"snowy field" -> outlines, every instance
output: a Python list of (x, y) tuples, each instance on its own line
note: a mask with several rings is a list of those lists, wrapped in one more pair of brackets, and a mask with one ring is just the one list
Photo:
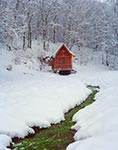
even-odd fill
[(15, 66), (12, 71), (5, 70), (0, 72), (0, 150), (5, 150), (5, 148), (11, 141), (11, 137), (17, 136), (22, 138), (29, 133), (34, 133), (34, 131), (31, 127), (33, 126), (48, 127), (53, 123), (57, 123), (64, 119), (64, 113), (68, 111), (69, 109), (74, 107), (76, 104), (80, 104), (84, 100), (85, 100), (90, 92), (86, 87), (80, 80), (78, 75), (61, 76), (50, 72), (29, 71), (23, 70), (23, 66)]
[[(44, 72), (36, 71), (35, 66), (38, 63), (34, 61), (34, 70), (30, 69), (27, 69), (31, 67), (30, 62), (26, 68), (24, 65), (14, 65), (12, 58), (14, 57), (12, 53), (8, 53), (1, 51), (0, 64), (0, 150), (7, 150), (6, 146), (11, 142), (11, 138), (15, 136), (19, 137), (23, 137), (29, 133), (34, 133), (32, 126), (49, 127), (51, 123), (55, 123), (59, 122), (64, 119), (64, 113), (75, 106), (76, 104), (80, 104), (87, 97), (90, 92), (86, 87), (85, 84), (96, 85), (100, 85), (100, 90), (96, 97), (96, 101), (92, 104), (83, 109), (78, 113), (74, 115), (73, 120), (77, 123), (72, 128), (76, 129), (77, 131), (74, 137), (76, 141), (67, 147), (67, 150), (86, 150), (90, 149), (95, 150), (118, 150), (118, 129), (117, 131), (118, 123), (117, 115), (118, 113), (118, 75), (118, 71), (111, 71), (106, 68), (101, 66), (89, 65), (85, 67), (83, 66), (76, 66), (75, 69), (78, 70), (77, 74), (66, 76), (62, 76), (54, 74), (50, 72), (42, 71)], [(13, 67), (12, 71), (8, 71), (4, 68), (11, 64)]]
[(93, 104), (88, 106), (84, 109), (83, 109), (74, 115), (73, 119), (76, 123), (72, 128), (76, 129), (77, 131), (74, 137), (75, 141), (74, 143), (70, 144), (67, 148), (67, 150), (118, 150), (118, 71), (110, 71), (106, 69), (101, 67), (99, 68), (93, 66), (89, 66), (87, 67), (83, 67), (79, 68), (79, 78), (82, 80), (86, 83), (93, 85), (98, 85), (100, 86), (100, 90), (98, 94), (96, 96), (96, 100)]

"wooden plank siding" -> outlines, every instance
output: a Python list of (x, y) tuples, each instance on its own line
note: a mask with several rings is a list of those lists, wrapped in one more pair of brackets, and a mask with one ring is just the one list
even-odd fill
[(59, 49), (55, 55), (55, 56), (52, 63), (52, 69), (55, 70), (59, 71), (62, 70), (72, 70), (72, 57), (73, 55), (64, 44), (59, 48)]

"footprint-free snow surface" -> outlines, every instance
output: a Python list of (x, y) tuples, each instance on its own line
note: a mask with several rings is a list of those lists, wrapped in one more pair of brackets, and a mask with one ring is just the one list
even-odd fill
[(75, 142), (71, 144), (67, 147), (67, 150), (118, 150), (118, 71), (110, 71), (103, 69), (91, 66), (90, 66), (83, 68), (82, 66), (79, 70), (79, 77), (85, 82), (92, 85), (98, 85), (100, 86), (100, 90), (98, 94), (96, 96), (96, 100), (93, 104), (88, 106), (84, 109), (75, 114), (72, 121), (76, 121), (76, 124), (72, 128), (76, 129), (77, 131), (74, 137), (76, 142)]
[(35, 126), (44, 127), (49, 127), (53, 123), (57, 123), (64, 119), (64, 113), (75, 106), (76, 104), (80, 104), (83, 100), (85, 100), (90, 92), (79, 78), (79, 75), (77, 74), (66, 76), (62, 76), (55, 74), (47, 72), (41, 72), (37, 71), (24, 72), (23, 67), (15, 66), (18, 67), (16, 70), (8, 71), (1, 71), (0, 76), (0, 150), (5, 150), (7, 145), (11, 142), (12, 137), (23, 137), (30, 133), (34, 133), (34, 131), (31, 127)]

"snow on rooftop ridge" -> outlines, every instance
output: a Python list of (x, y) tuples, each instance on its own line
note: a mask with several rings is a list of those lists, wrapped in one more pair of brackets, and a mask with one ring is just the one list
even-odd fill
[(54, 58), (57, 53), (61, 48), (63, 46), (68, 50), (71, 55), (75, 56), (75, 54), (71, 51), (69, 49), (65, 43), (62, 43), (56, 51), (54, 52), (53, 57), (54, 55)]
[(67, 49), (69, 52), (70, 53), (74, 56), (76, 55), (71, 51), (70, 50), (67, 46), (67, 45), (63, 43), (63, 44)]

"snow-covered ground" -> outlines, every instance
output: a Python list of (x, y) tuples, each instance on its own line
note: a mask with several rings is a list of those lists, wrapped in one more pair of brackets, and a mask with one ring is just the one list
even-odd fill
[[(34, 133), (32, 126), (49, 127), (51, 123), (55, 123), (59, 122), (64, 119), (64, 113), (75, 106), (76, 104), (80, 104), (87, 97), (90, 92), (86, 87), (85, 84), (98, 85), (100, 86), (100, 90), (96, 97), (96, 101), (92, 105), (88, 106), (77, 113), (73, 116), (73, 121), (78, 122), (72, 128), (78, 130), (74, 137), (76, 142), (70, 144), (67, 148), (67, 150), (86, 150), (90, 149), (95, 150), (101, 149), (102, 150), (118, 150), (118, 146), (117, 142), (118, 138), (118, 129), (117, 131), (118, 123), (117, 115), (118, 113), (118, 86), (118, 71), (111, 71), (106, 68), (102, 66), (93, 65), (83, 66), (75, 66), (75, 69), (78, 70), (77, 74), (66, 76), (62, 76), (54, 74), (50, 72), (42, 71), (36, 71), (39, 65), (36, 60), (36, 56), (33, 56), (33, 59), (29, 59), (32, 55), (32, 51), (27, 54), (26, 55), (27, 60), (21, 59), (24, 61), (31, 60), (26, 64), (21, 63), (14, 66), (14, 58), (19, 55), (12, 56), (15, 55), (11, 52), (6, 53), (3, 48), (0, 52), (0, 150), (7, 150), (6, 146), (11, 142), (11, 138), (15, 136), (19, 137), (23, 137), (29, 133)], [(13, 67), (11, 72), (5, 69), (10, 63)]]
[(76, 129), (77, 131), (74, 137), (75, 141), (74, 143), (70, 144), (67, 148), (67, 150), (114, 150), (118, 150), (118, 99), (118, 71), (111, 71), (102, 67), (97, 68), (97, 67), (93, 65), (90, 65), (86, 67), (80, 67), (79, 70), (79, 78), (85, 82), (86, 83), (93, 85), (98, 85), (100, 86), (100, 90), (98, 94), (96, 96), (96, 100), (93, 104), (88, 106), (84, 109), (83, 109), (74, 115), (73, 119), (76, 123), (72, 128)]
[(87, 97), (90, 92), (86, 87), (84, 83), (80, 81), (78, 74), (75, 74), (67, 76), (62, 76), (55, 74), (51, 72), (42, 72), (26, 68), (22, 65), (13, 65), (12, 71), (5, 70), (5, 65), (7, 66), (12, 61), (8, 58), (13, 58), (12, 54), (13, 53), (9, 52), (10, 56), (6, 53), (3, 52), (0, 58), (0, 69), (1, 67), (0, 74), (0, 150), (6, 150), (6, 146), (11, 142), (11, 138), (15, 136), (19, 137), (23, 137), (29, 133), (34, 133), (34, 130), (30, 127), (34, 126), (45, 127), (50, 127), (51, 123), (55, 123), (59, 122), (64, 119), (64, 113), (68, 111), (69, 109), (74, 107), (76, 104), (80, 104)]

